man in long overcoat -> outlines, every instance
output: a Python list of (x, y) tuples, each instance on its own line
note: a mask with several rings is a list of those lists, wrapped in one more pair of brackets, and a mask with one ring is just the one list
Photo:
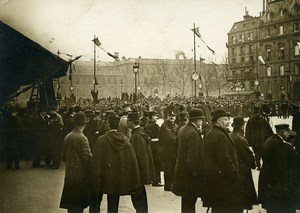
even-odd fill
[(164, 123), (162, 125), (159, 132), (159, 144), (161, 147), (161, 158), (163, 166), (164, 174), (164, 179), (165, 183), (164, 190), (167, 191), (171, 191), (173, 186), (173, 183), (174, 173), (176, 161), (178, 149), (176, 142), (175, 123), (176, 114), (175, 113), (172, 109), (171, 107), (167, 107), (164, 113), (166, 115), (166, 119)]
[(127, 122), (128, 128), (132, 129), (130, 140), (130, 142), (133, 146), (136, 154), (141, 182), (141, 184), (136, 191), (131, 197), (133, 205), (137, 212), (148, 212), (148, 204), (146, 190), (144, 184), (151, 184), (154, 180), (154, 172), (155, 172), (152, 154), (150, 143), (151, 143), (150, 138), (144, 131), (144, 129), (139, 125), (140, 121), (140, 117), (138, 112), (134, 111), (129, 113), (127, 117)]
[[(110, 129), (105, 135), (100, 136), (96, 143), (94, 148), (92, 164), (93, 178), (93, 191), (102, 194), (107, 194), (108, 206), (108, 212), (118, 212), (119, 200), (120, 195), (131, 195), (140, 186), (140, 179), (137, 161), (133, 146), (127, 141), (122, 133), (117, 132), (120, 119), (115, 113), (108, 116), (108, 121)], [(100, 212), (100, 203), (98, 203), (98, 211), (93, 212)]]
[(222, 109), (218, 109), (212, 112), (212, 127), (206, 134), (204, 138), (204, 179), (203, 190), (204, 188), (203, 197), (203, 206), (210, 207), (212, 208), (212, 212), (217, 213), (223, 213), (228, 212), (233, 213), (242, 212), (241, 201), (242, 194), (241, 187), (241, 182), (238, 170), (238, 163), (237, 156), (234, 144), (227, 132), (230, 122), (229, 113)]
[(181, 213), (189, 212), (190, 213), (195, 212), (195, 205), (198, 197), (201, 197), (202, 193), (203, 176), (204, 144), (203, 140), (198, 129), (200, 128), (205, 117), (203, 111), (196, 108), (192, 108), (189, 113), (189, 122), (179, 130), (177, 137), (178, 145), (178, 155), (176, 163), (174, 179), (173, 192), (175, 194), (182, 197), (181, 206)]
[(250, 149), (247, 141), (244, 135), (244, 126), (245, 122), (243, 117), (238, 116), (233, 119), (232, 128), (233, 126), (233, 131), (229, 134), (234, 143), (236, 150), (238, 159), (239, 171), (240, 176), (242, 184), (243, 198), (242, 204), (244, 209), (248, 209), (248, 210), (252, 209), (252, 205), (257, 205), (257, 197), (256, 193), (251, 169), (255, 169), (255, 161), (253, 153)]
[(295, 187), (297, 187), (291, 184), (294, 183), (293, 179), (290, 175), (290, 171), (289, 159), (292, 157), (290, 152), (287, 150), (285, 141), (289, 135), (289, 124), (279, 124), (275, 125), (276, 133), (266, 140), (262, 153), (263, 164), (260, 173), (259, 177), (258, 192), (258, 198), (263, 208), (267, 209), (267, 213), (294, 213), (296, 209), (295, 205), (295, 201), (293, 196)]
[(66, 163), (65, 172), (65, 176), (63, 189), (60, 203), (60, 207), (67, 209), (69, 213), (76, 213), (83, 212), (83, 209), (90, 205), (91, 181), (91, 160), (92, 156), (89, 145), (87, 137), (83, 134), (83, 130), (85, 126), (88, 121), (86, 118), (84, 113), (80, 112), (76, 114), (72, 120), (75, 126), (75, 127), (64, 139), (63, 147), (62, 152), (62, 160)]
[(149, 111), (149, 122), (145, 127), (145, 129), (149, 135), (151, 139), (151, 149), (154, 163), (155, 171), (155, 179), (153, 183), (152, 182), (152, 186), (163, 186), (161, 183), (160, 172), (162, 169), (162, 165), (159, 153), (159, 134), (160, 128), (158, 124), (156, 123), (158, 118), (158, 115), (156, 111)]
[(273, 134), (272, 127), (271, 129), (270, 125), (261, 115), (258, 107), (254, 107), (254, 113), (249, 119), (246, 125), (245, 136), (248, 142), (250, 147), (252, 147), (255, 154), (255, 158), (257, 169), (260, 170), (261, 166), (261, 151), (265, 141), (268, 138)]

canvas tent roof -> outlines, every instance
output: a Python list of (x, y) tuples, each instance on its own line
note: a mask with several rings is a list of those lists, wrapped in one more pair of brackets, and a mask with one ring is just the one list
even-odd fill
[(65, 76), (68, 69), (69, 63), (49, 51), (2, 22), (0, 22), (0, 106), (6, 101), (8, 97), (18, 90), (20, 86), (33, 84), (43, 80), (51, 80), (58, 77)]

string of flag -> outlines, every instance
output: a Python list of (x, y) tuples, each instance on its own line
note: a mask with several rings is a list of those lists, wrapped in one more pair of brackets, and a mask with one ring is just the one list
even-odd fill
[(195, 34), (204, 44), (212, 53), (214, 55), (215, 55), (215, 51), (207, 45), (207, 43), (203, 40), (201, 35), (199, 31), (199, 27), (191, 29)]

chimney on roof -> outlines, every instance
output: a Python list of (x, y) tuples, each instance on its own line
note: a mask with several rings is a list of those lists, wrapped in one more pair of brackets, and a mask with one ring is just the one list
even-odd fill
[(249, 10), (248, 12), (247, 7), (245, 7), (245, 14), (243, 18), (245, 19), (243, 20), (246, 20), (252, 18), (253, 18), (253, 17), (249, 15)]

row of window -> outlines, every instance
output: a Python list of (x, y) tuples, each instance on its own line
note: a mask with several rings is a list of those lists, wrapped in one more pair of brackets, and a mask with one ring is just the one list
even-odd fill
[[(263, 37), (267, 37), (277, 35), (283, 35), (285, 32), (286, 31), (284, 26), (282, 25), (276, 26), (278, 25), (273, 25), (273, 26), (266, 28), (264, 33)], [(250, 33), (236, 35), (232, 35), (230, 39), (230, 43), (233, 44), (235, 44), (241, 42), (249, 41), (253, 40), (254, 36), (253, 32), (248, 32)], [(299, 32), (300, 30), (300, 21), (295, 21), (293, 24), (293, 32)]]
[[(295, 75), (299, 75), (300, 73), (300, 63), (295, 63), (294, 66), (294, 70), (293, 68), (292, 73), (289, 73), (289, 71), (288, 67), (283, 65), (279, 65), (278, 69), (279, 71), (279, 73), (272, 73), (272, 67), (267, 67), (266, 71), (266, 75), (268, 76), (277, 75), (275, 74), (282, 76), (291, 74)], [(232, 69), (232, 74), (233, 76), (238, 75), (244, 76), (245, 75), (249, 75), (253, 74), (253, 69), (249, 68), (251, 69), (242, 69), (236, 70)]]
[[(287, 75), (291, 74), (298, 75), (300, 74), (300, 63), (295, 63), (294, 66), (294, 72), (292, 72), (290, 73), (287, 66), (286, 68), (284, 65), (280, 65), (279, 68), (279, 75), (284, 76), (282, 75)], [(272, 76), (272, 67), (267, 67), (266, 71), (266, 75), (269, 77)], [(276, 73), (275, 74), (276, 76)]]
[(250, 54), (254, 52), (254, 46), (252, 45), (248, 45), (243, 46), (240, 46), (239, 48), (239, 52), (237, 52), (237, 48), (231, 48), (231, 55), (234, 56), (237, 54), (237, 55), (241, 55), (245, 54), (250, 53)]
[[(285, 47), (283, 46), (279, 46), (278, 49), (278, 60), (284, 60), (285, 58)], [(271, 61), (272, 59), (272, 51), (271, 47), (268, 47), (266, 50), (265, 60), (267, 61)], [(241, 56), (239, 62), (243, 63), (244, 62), (253, 62), (254, 60), (253, 55), (252, 55), (248, 57)], [(300, 42), (294, 45), (294, 56), (296, 57), (300, 56), (300, 46), (299, 48), (300, 43)], [(240, 55), (244, 54), (245, 50), (245, 48), (246, 47), (242, 46), (240, 48)], [(236, 64), (238, 62), (236, 58), (231, 58), (231, 62), (232, 64)], [(253, 53), (253, 45), (249, 45), (249, 53)], [(232, 48), (231, 51), (232, 56), (233, 56), (237, 53), (235, 53), (235, 48)]]

